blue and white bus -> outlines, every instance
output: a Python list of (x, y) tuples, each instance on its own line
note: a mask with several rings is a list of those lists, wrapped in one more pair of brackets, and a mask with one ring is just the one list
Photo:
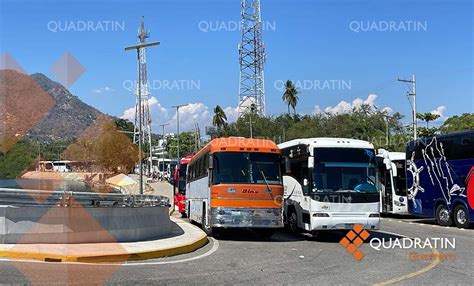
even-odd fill
[(474, 220), (474, 181), (473, 177), (474, 169), (474, 130), (466, 132), (436, 136), (429, 138), (423, 138), (409, 143), (406, 150), (407, 162), (407, 190), (408, 208), (410, 213), (417, 216), (435, 218), (438, 225), (447, 226), (454, 224), (461, 228), (467, 228)]

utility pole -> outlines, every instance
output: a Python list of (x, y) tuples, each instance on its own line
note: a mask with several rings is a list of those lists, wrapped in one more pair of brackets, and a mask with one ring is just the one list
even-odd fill
[[(165, 126), (171, 125), (169, 124), (171, 123), (168, 123), (164, 124), (160, 124), (160, 125), (162, 128), (162, 146), (161, 144), (162, 150), (162, 163), (163, 173), (164, 171), (164, 164), (165, 166), (164, 160), (164, 156), (165, 148), (164, 150), (163, 146), (165, 135)], [(161, 172), (159, 167), (158, 166), (158, 171), (160, 171)]]
[[(147, 47), (155, 46), (160, 44), (160, 42), (156, 42), (146, 43), (143, 41), (148, 37), (148, 33), (145, 32), (142, 19), (142, 24), (139, 35), (140, 43), (136, 45), (130, 46), (125, 48), (125, 51), (135, 50), (137, 51), (138, 71), (138, 88), (137, 96), (138, 94), (137, 104), (139, 123), (138, 137), (139, 155), (139, 192), (141, 196), (143, 193), (143, 164), (141, 156), (142, 156), (142, 141), (144, 140), (143, 135), (143, 117), (142, 111), (144, 103), (142, 101), (142, 72), (146, 77), (146, 65), (142, 65), (142, 56), (144, 56), (144, 52)], [(150, 122), (146, 122), (149, 126)], [(151, 140), (150, 145), (151, 147)], [(148, 94), (145, 95), (148, 96)], [(145, 103), (148, 104), (148, 102)]]
[(416, 98), (416, 78), (414, 74), (412, 77), (412, 80), (402, 79), (399, 78), (398, 81), (408, 83), (412, 83), (412, 91), (408, 93), (408, 96), (413, 96), (413, 104), (412, 108), (413, 114), (413, 131), (414, 135), (413, 136), (414, 140), (417, 140), (417, 117)]
[(240, 76), (239, 81), (238, 112), (240, 118), (250, 112), (251, 105), (256, 105), (256, 113), (260, 116), (265, 115), (265, 100), (264, 77), (264, 66), (266, 59), (265, 46), (263, 40), (263, 31), (260, 7), (260, 0), (241, 0), (241, 41), (238, 47), (239, 53)]
[(389, 145), (389, 119), (394, 117), (388, 115), (388, 114), (385, 115), (386, 129), (386, 147), (390, 146)]
[(179, 143), (180, 145), (179, 138), (179, 133), (180, 135), (179, 126), (179, 110), (180, 108), (188, 105), (189, 104), (181, 104), (183, 105), (179, 105), (171, 106), (175, 108), (176, 108), (177, 118), (177, 153), (178, 161), (180, 158), (180, 148)]
[(249, 114), (249, 118), (250, 122), (249, 120), (250, 126), (250, 138), (253, 138), (252, 122), (252, 113)]

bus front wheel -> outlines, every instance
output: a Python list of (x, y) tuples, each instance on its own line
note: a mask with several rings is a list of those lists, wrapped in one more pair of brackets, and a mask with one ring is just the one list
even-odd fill
[(212, 237), (214, 234), (215, 236), (215, 232), (214, 228), (209, 225), (207, 225), (207, 213), (205, 204), (203, 204), (203, 211), (201, 223), (202, 229), (207, 235)]
[(442, 204), (441, 204), (437, 207), (436, 212), (436, 221), (439, 225), (444, 226), (451, 226), (452, 224), (452, 219), (449, 210), (446, 205)]
[(469, 221), (468, 214), (466, 209), (463, 205), (459, 205), (455, 207), (453, 215), (456, 226), (460, 228), (468, 228), (469, 226)]
[(291, 208), (292, 209), (289, 209), (287, 221), (287, 226), (290, 231), (294, 233), (297, 233), (298, 231), (298, 225), (297, 218), (297, 214), (295, 210)]

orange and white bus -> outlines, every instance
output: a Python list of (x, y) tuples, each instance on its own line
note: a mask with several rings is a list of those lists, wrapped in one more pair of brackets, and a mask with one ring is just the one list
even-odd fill
[(201, 223), (203, 229), (208, 235), (212, 235), (223, 228), (251, 228), (261, 236), (268, 237), (272, 235), (276, 229), (283, 227), (282, 203), (283, 193), (282, 176), (280, 170), (280, 150), (276, 144), (269, 140), (232, 137), (214, 139), (196, 154), (189, 163), (187, 175), (187, 210), (191, 221)]

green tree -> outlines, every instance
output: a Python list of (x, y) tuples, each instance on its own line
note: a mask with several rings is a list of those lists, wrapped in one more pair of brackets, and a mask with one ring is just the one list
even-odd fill
[(212, 123), (218, 130), (219, 131), (224, 127), (227, 125), (227, 117), (223, 109), (218, 105), (216, 105), (216, 107), (214, 109), (214, 115), (212, 119)]
[(116, 118), (114, 122), (120, 131), (124, 131), (122, 132), (127, 135), (127, 137), (133, 140), (134, 124), (128, 120), (127, 119), (117, 118)]
[(295, 109), (299, 98), (298, 97), (298, 93), (299, 93), (297, 89), (291, 80), (287, 80), (284, 85), (285, 89), (284, 93), (282, 97), (283, 101), (287, 104), (288, 108), (288, 115), (290, 112), (290, 105), (293, 110), (295, 115), (296, 114), (296, 110)]
[(442, 133), (446, 134), (465, 131), (472, 130), (474, 130), (474, 113), (465, 113), (460, 116), (454, 116), (447, 119), (441, 127), (440, 129)]
[(417, 113), (417, 118), (425, 122), (426, 122), (426, 128), (429, 129), (429, 122), (437, 120), (440, 116), (441, 115), (430, 112), (426, 112), (424, 113)]
[(19, 177), (23, 173), (27, 170), (30, 169), (34, 170), (34, 162), (38, 152), (37, 146), (32, 142), (27, 139), (22, 139), (15, 144), (8, 152), (4, 153), (0, 152), (0, 179), (11, 179)]
[[(196, 152), (198, 151), (196, 147), (195, 136), (194, 132), (183, 132), (179, 134), (179, 139), (180, 157), (183, 157), (188, 155), (192, 155)], [(166, 150), (169, 155), (170, 158), (177, 158), (177, 139), (178, 138), (174, 137), (173, 138), (169, 138), (167, 139)]]

